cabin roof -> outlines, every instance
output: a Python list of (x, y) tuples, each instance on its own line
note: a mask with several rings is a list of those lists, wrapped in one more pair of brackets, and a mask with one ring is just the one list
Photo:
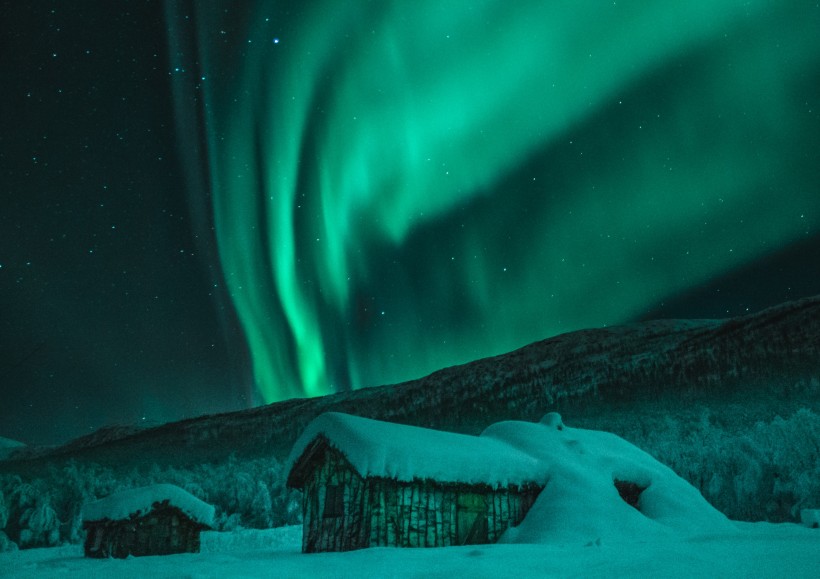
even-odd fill
[(168, 501), (169, 506), (175, 507), (194, 521), (209, 527), (213, 527), (214, 507), (200, 500), (183, 489), (177, 486), (169, 484), (158, 484), (130, 489), (112, 494), (102, 499), (83, 505), (82, 512), (83, 522), (99, 521), (106, 519), (116, 521), (147, 515), (154, 508), (154, 504)]
[(325, 444), (341, 452), (360, 476), (386, 478), (409, 482), (415, 479), (428, 479), (442, 483), (485, 484), (496, 488), (514, 485), (536, 484), (543, 485), (546, 481), (546, 471), (537, 459), (525, 452), (491, 436), (474, 436), (386, 422), (339, 413), (324, 413), (311, 422), (295, 444), (286, 464), (289, 486), (301, 488), (309, 472), (311, 459)]

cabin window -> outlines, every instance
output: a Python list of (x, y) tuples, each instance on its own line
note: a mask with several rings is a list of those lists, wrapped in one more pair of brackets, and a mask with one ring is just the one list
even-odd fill
[(336, 484), (338, 485), (328, 485), (326, 488), (324, 512), (323, 518), (329, 518), (340, 517), (344, 515), (344, 486)]

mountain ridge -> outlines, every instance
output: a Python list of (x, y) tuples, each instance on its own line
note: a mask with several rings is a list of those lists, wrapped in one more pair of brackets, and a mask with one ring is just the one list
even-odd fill
[(820, 375), (820, 296), (813, 296), (742, 316), (720, 320), (655, 320), (610, 327), (580, 330), (548, 338), (506, 353), (446, 368), (415, 380), (308, 399), (294, 399), (239, 411), (197, 417), (144, 429), (117, 427), (82, 437), (57, 448), (17, 450), (1, 467), (6, 470), (20, 463), (87, 457), (118, 462), (134, 454), (150, 460), (184, 448), (187, 460), (218, 460), (233, 453), (249, 456), (284, 455), (309, 421), (324, 411), (337, 411), (420, 426), (475, 433), (493, 421), (504, 419), (535, 420), (549, 410), (589, 415), (609, 409), (662, 401), (684, 403), (734, 396), (777, 400), (807, 391), (813, 401), (818, 395)]

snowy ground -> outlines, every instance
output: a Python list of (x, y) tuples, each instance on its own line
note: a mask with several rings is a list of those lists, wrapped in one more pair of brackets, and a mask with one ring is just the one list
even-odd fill
[(622, 544), (603, 542), (599, 545), (499, 545), (428, 549), (378, 548), (345, 553), (304, 555), (300, 553), (301, 527), (292, 527), (269, 530), (203, 534), (203, 552), (198, 554), (99, 560), (85, 559), (79, 546), (38, 549), (0, 554), (0, 576), (20, 578), (40, 577), (189, 578), (262, 577), (422, 577), (426, 578), (565, 577), (744, 577), (817, 577), (820, 569), (820, 532), (795, 525), (740, 524), (736, 533), (696, 537), (683, 540), (649, 540), (640, 543)]

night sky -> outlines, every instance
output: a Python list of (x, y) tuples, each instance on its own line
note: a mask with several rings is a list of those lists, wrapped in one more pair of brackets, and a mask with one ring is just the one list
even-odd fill
[(0, 2), (0, 435), (31, 443), (57, 443), (110, 424), (152, 424), (279, 400), (412, 379), (439, 368), (506, 351), (563, 332), (658, 317), (726, 318), (820, 292), (820, 3), (807, 1), (494, 1), (126, 2)]

